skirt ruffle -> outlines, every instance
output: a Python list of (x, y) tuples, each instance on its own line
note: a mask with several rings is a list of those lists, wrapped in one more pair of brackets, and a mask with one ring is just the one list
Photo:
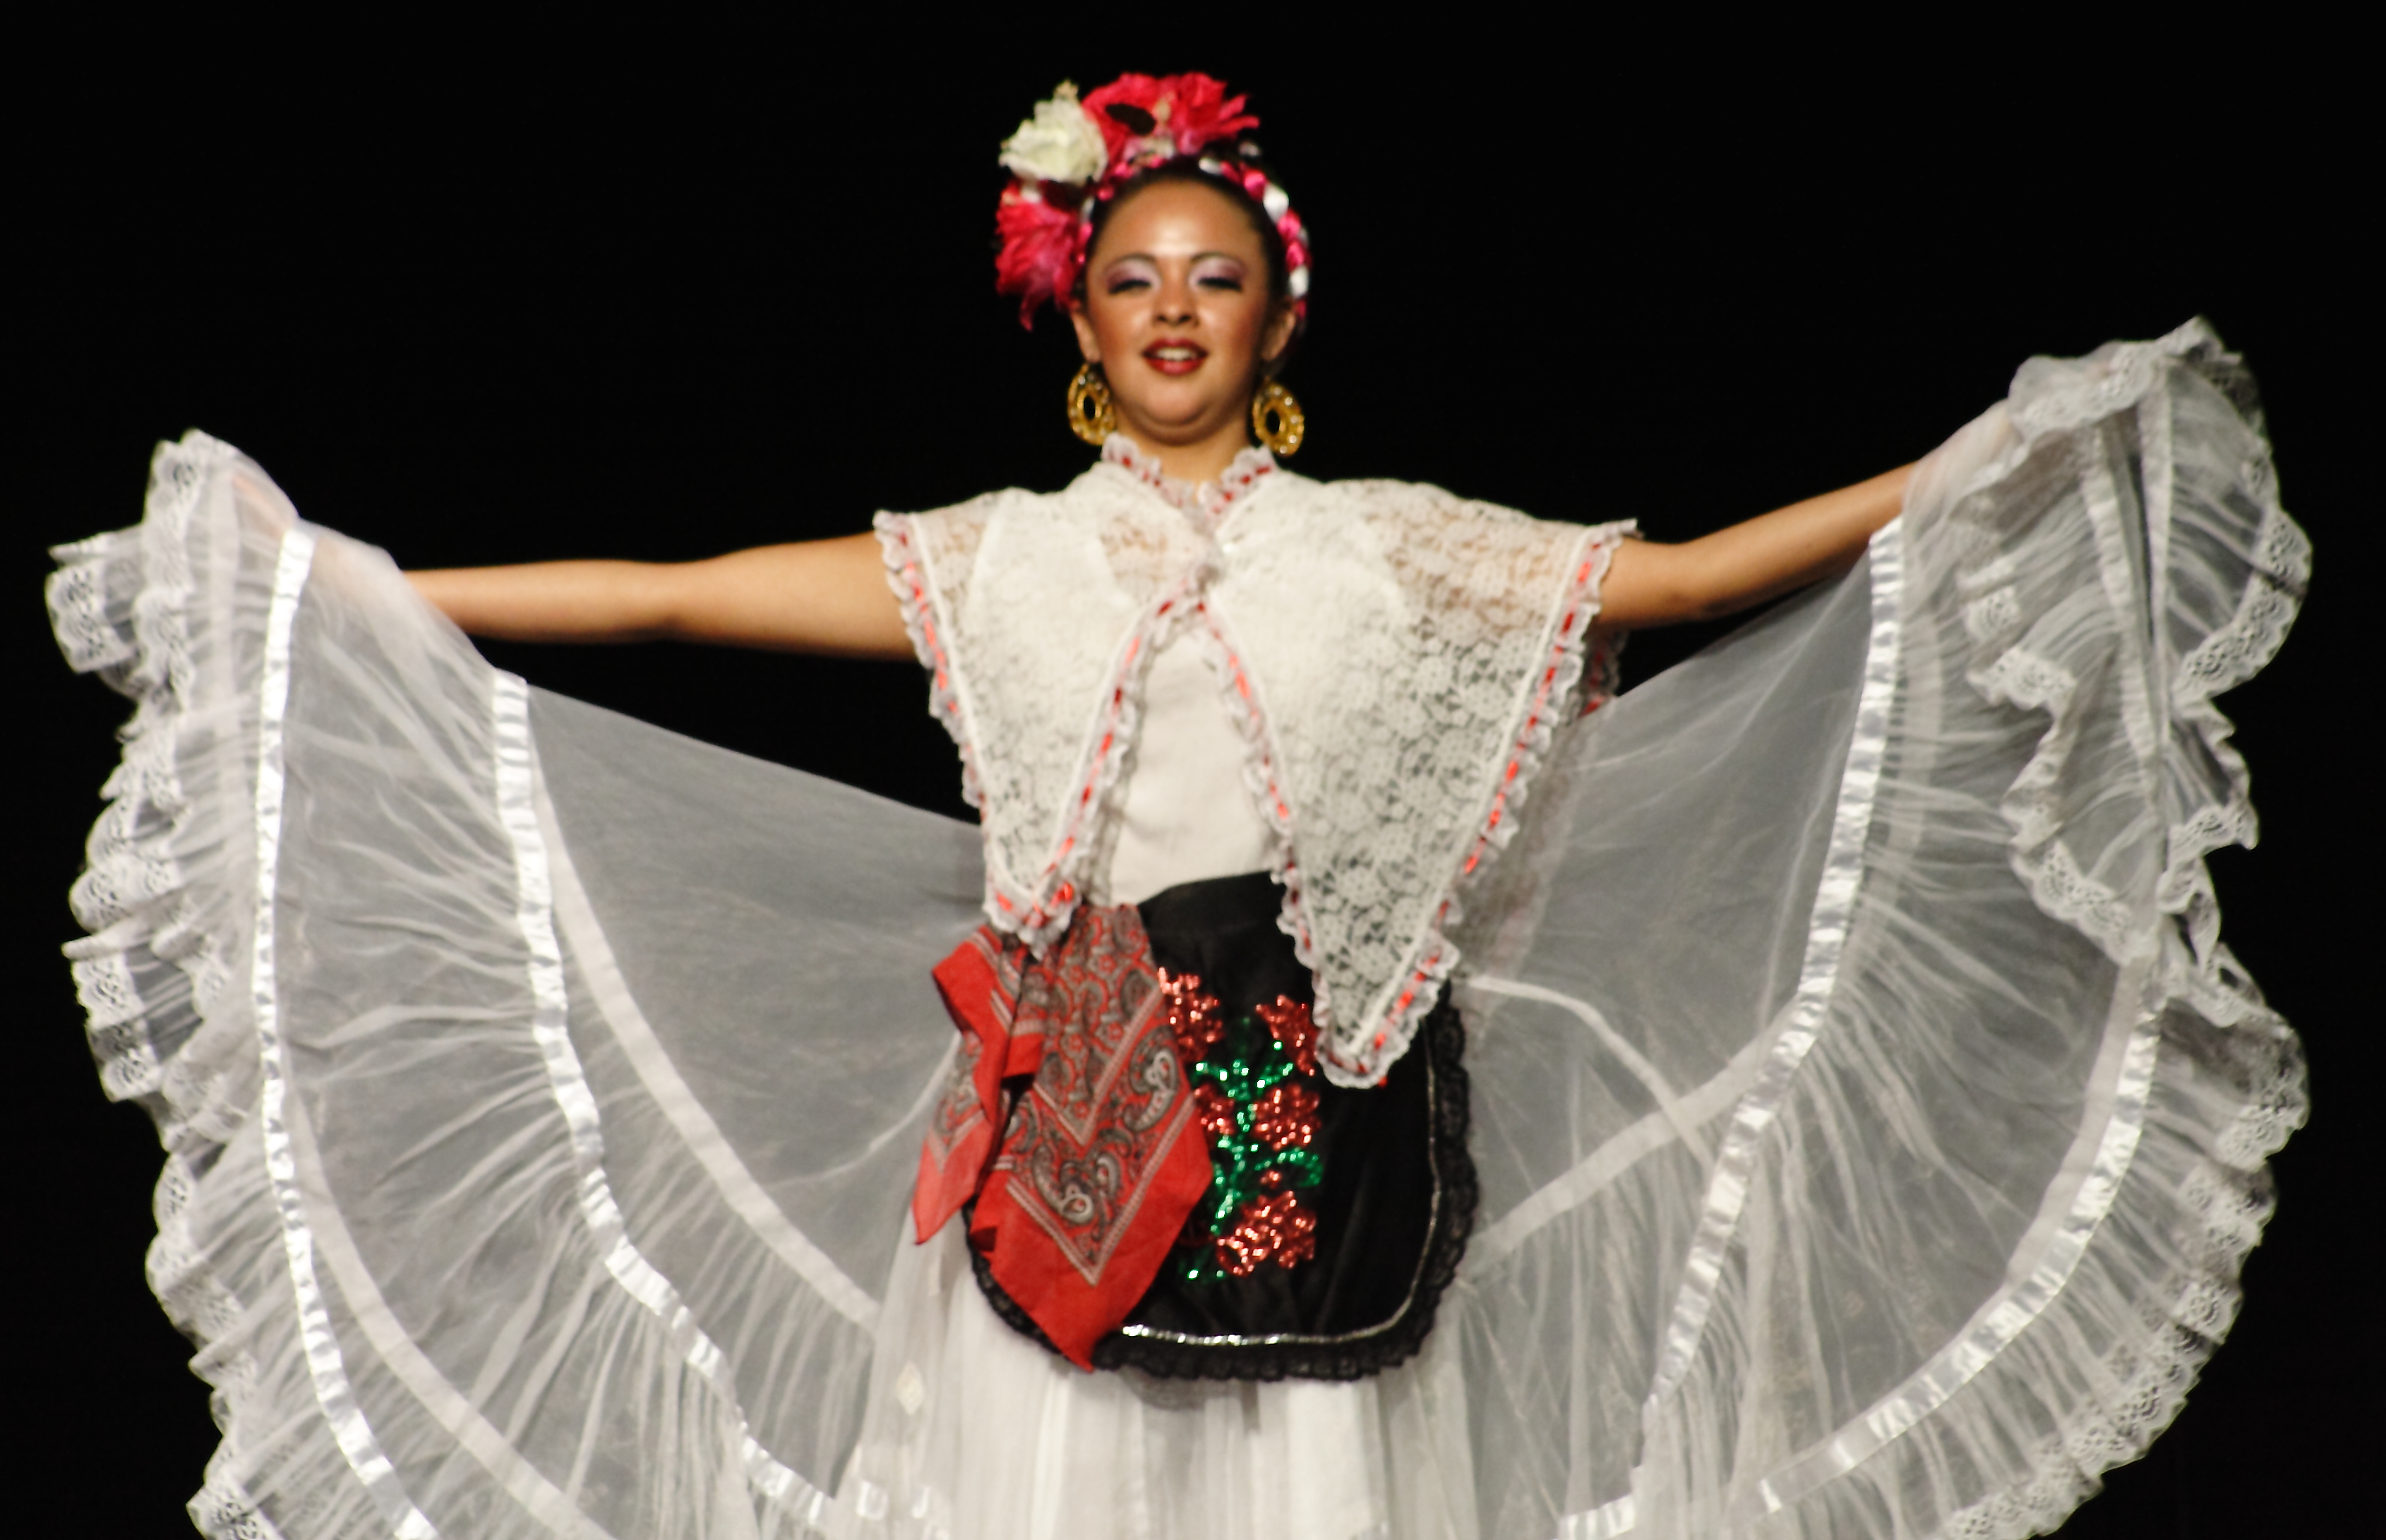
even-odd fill
[(2166, 1424), (2237, 1308), (2237, 1269), (2270, 1208), (2263, 1164), (2304, 1112), (2296, 1044), (2223, 946), (2204, 854), (2254, 836), (2243, 767), (2211, 701), (2276, 651), (2307, 574), (2241, 368), (2194, 325), (2161, 341), (2024, 369), (2012, 396), (1935, 455), (1865, 564), (1602, 708), (1557, 742), (1517, 841), (1466, 900), (1464, 1009), (1481, 1209), (1466, 1258), (1421, 1357), (1359, 1384), (1179, 1384), (1073, 1371), (994, 1320), (951, 1231), (917, 1248), (900, 1238), (920, 1136), (953, 1036), (928, 971), (977, 922), (974, 831), (529, 689), (487, 667), (376, 552), (303, 523), (256, 465), (202, 434), (160, 449), (144, 524), (61, 550), (51, 599), (62, 646), (138, 705), (73, 902), (91, 936), (69, 948), (107, 1090), (151, 1108), (167, 1149), (151, 1280), (214, 1387), (225, 1436), (193, 1515), (209, 1535), (879, 1535), (2006, 1536), (2049, 1528)]

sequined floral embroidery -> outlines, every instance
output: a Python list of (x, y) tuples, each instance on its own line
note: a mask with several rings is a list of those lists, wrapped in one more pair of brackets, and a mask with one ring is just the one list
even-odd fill
[(1275, 1002), (1257, 1005), (1254, 1012), (1265, 1022), (1276, 1045), (1289, 1055), (1299, 1074), (1312, 1077), (1318, 1072), (1316, 1051), (1317, 1035), (1310, 1007), (1280, 995)]
[(1189, 1067), (1220, 1040), (1225, 1029), (1217, 998), (1201, 991), (1199, 975), (1188, 973), (1173, 973), (1164, 968), (1157, 970), (1163, 994), (1164, 1023), (1174, 1038), (1180, 1058)]
[(1250, 1124), (1251, 1133), (1263, 1143), (1278, 1150), (1309, 1146), (1317, 1133), (1319, 1100), (1316, 1091), (1299, 1082), (1279, 1083), (1253, 1102)]
[(1233, 1229), (1216, 1240), (1217, 1265), (1226, 1275), (1246, 1277), (1268, 1261), (1287, 1268), (1314, 1257), (1316, 1213), (1301, 1205), (1293, 1192), (1282, 1191), (1245, 1204)]
[(1210, 1142), (1213, 1182), (1188, 1221), (1175, 1264), (1190, 1283), (1249, 1276), (1264, 1263), (1289, 1268), (1314, 1257), (1317, 1215), (1299, 1199), (1298, 1189), (1314, 1186), (1322, 1175), (1322, 1159), (1312, 1147), (1320, 1126), (1315, 1028), (1309, 1005), (1282, 995), (1227, 1023), (1214, 997), (1201, 992), (1199, 975), (1162, 973), (1167, 1019), (1194, 1091), (1195, 1114)]

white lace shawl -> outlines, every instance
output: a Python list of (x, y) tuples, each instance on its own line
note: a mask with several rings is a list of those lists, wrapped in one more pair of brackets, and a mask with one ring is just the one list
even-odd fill
[(1331, 1078), (1343, 1084), (1374, 1084), (1400, 1055), (1459, 956), (1444, 933), (1458, 916), (1457, 891), (1506, 841), (1551, 727), (1606, 695), (1605, 662), (1584, 686), (1585, 656), (1609, 554), (1631, 526), (1549, 523), (1422, 485), (1388, 482), (1316, 482), (1279, 469), (1264, 451), (1248, 451), (1217, 484), (1189, 490), (1115, 437), (1099, 463), (1057, 495), (1001, 491), (939, 512), (878, 517), (889, 572), (932, 686), (933, 707), (961, 747), (966, 796), (981, 810), (991, 922), (1037, 946), (1062, 932), (1086, 888), (1136, 730), (1144, 669), (1182, 631), (1204, 647), (1247, 747), (1246, 780), (1275, 835), (1275, 869), (1285, 888), (1284, 925), (1312, 974)]

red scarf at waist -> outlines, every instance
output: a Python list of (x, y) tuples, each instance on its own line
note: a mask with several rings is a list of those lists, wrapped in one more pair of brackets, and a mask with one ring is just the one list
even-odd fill
[[(917, 1238), (923, 1242), (974, 1197), (969, 1241), (987, 1257), (994, 1278), (1068, 1358), (1089, 1370), (1094, 1344), (1121, 1325), (1151, 1283), (1212, 1177), (1212, 1161), (1178, 1054), (1177, 1034), (1208, 1028), (1197, 980), (1172, 980), (1156, 967), (1140, 917), (1134, 907), (1085, 908), (1041, 960), (1018, 943), (984, 927), (936, 968), (934, 976), (962, 1038), (946, 1091), (930, 1118), (912, 1207)], [(1017, 1077), (1033, 1077), (1022, 1095), (1005, 1090)]]

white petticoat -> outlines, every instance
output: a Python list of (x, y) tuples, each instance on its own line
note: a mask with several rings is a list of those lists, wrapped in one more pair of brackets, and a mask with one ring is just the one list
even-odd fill
[(2203, 854), (2253, 834), (2242, 769), (2212, 701), (2275, 652), (2307, 574), (2236, 363), (2196, 326), (2158, 342), (2025, 367), (2011, 397), (1932, 457), (1865, 564), (1603, 708), (1552, 746), (1514, 846), (1468, 895), (1461, 944), (1480, 1213), (1425, 1354), (1363, 1385), (1172, 1386), (1075, 1371), (1001, 1328), (974, 1294), (950, 1235), (915, 1248), (900, 1233), (923, 1120), (954, 1034), (926, 972), (974, 923), (984, 880), (975, 831), (530, 690), (489, 670), (375, 552), (302, 523), (257, 466), (200, 434), (161, 450), (144, 525), (61, 550), (52, 605), (66, 652), (140, 703), (74, 902), (93, 935), (71, 949), (107, 1088), (152, 1108), (168, 1146), (151, 1278), (218, 1391), (225, 1439), (193, 1510), (209, 1534), (316, 1536), (2009, 1536), (2052, 1526), (2166, 1423), (2235, 1311), (2237, 1270), (2270, 1204), (2262, 1162), (2304, 1115), (2296, 1044), (2222, 947)]
[[(1118, 1535), (1169, 1537), (1249, 1536), (1252, 1540), (1349, 1540), (1389, 1534), (1395, 1500), (1408, 1513), (1451, 1506), (1448, 1482), (1465, 1491), (1463, 1447), (1436, 1451), (1429, 1422), (1410, 1409), (1438, 1357), (1362, 1382), (1163, 1382), (1134, 1371), (1088, 1374), (1025, 1338), (993, 1314), (973, 1279), (958, 1226), (949, 1226), (925, 1247), (902, 1247), (889, 1285), (881, 1371), (846, 1491), (858, 1510), (907, 1514), (928, 1534), (1036, 1536), (1062, 1540)], [(1459, 1460), (1450, 1473), (1427, 1456)]]

